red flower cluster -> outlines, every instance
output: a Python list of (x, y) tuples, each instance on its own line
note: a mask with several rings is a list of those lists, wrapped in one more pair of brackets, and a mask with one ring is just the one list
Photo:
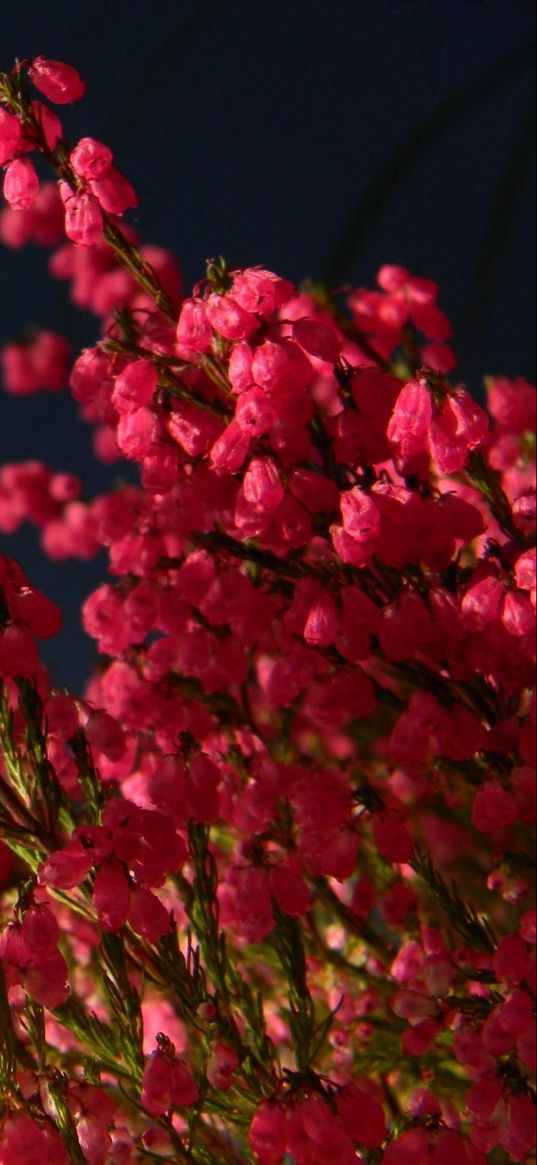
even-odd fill
[[(191, 296), (181, 299), (180, 270), (165, 250), (143, 246), (119, 218), (137, 199), (105, 144), (86, 136), (70, 150), (55, 111), (31, 97), (30, 83), (56, 105), (78, 100), (85, 88), (72, 67), (40, 58), (0, 78), (0, 162), (6, 169), (0, 235), (12, 247), (31, 239), (52, 247), (51, 274), (69, 281), (72, 299), (102, 320), (101, 338), (72, 364), (63, 338), (40, 330), (25, 344), (7, 344), (2, 357), (6, 390), (16, 394), (70, 387), (102, 461), (129, 460), (140, 478), (87, 501), (77, 478), (32, 461), (0, 468), (0, 530), (10, 535), (27, 519), (39, 527), (44, 551), (58, 559), (108, 553), (108, 578), (83, 602), (82, 621), (100, 656), (83, 698), (57, 690), (41, 666), (34, 640), (59, 630), (59, 613), (9, 557), (0, 559), (0, 836), (11, 852), (0, 900), (0, 1065), (5, 1114), (0, 1125), (0, 1163), (122, 1165), (160, 1154), (164, 1160), (307, 1165), (435, 1165), (527, 1162), (533, 1150), (535, 935), (531, 840), (535, 816), (535, 390), (523, 380), (491, 379), (487, 411), (448, 374), (456, 364), (435, 284), (397, 266), (381, 268), (377, 291), (355, 290), (345, 300), (295, 286), (260, 266), (237, 271), (213, 260)], [(54, 167), (59, 185), (38, 184), (32, 150)]]

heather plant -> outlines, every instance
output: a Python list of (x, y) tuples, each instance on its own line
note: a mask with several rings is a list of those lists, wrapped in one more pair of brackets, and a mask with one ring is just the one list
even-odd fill
[(107, 145), (88, 136), (69, 146), (56, 108), (81, 98), (85, 85), (70, 65), (37, 57), (0, 76), (0, 163), (4, 169), (0, 238), (12, 248), (32, 241), (50, 249), (50, 274), (68, 282), (72, 301), (97, 317), (99, 339), (73, 361), (66, 338), (43, 329), (2, 349), (4, 387), (11, 394), (70, 390), (91, 426), (96, 457), (135, 470), (107, 493), (89, 500), (78, 477), (32, 460), (0, 468), (0, 530), (7, 534), (33, 522), (45, 553), (57, 560), (108, 554), (108, 576), (82, 605), (82, 624), (97, 645), (98, 661), (83, 694), (59, 689), (40, 661), (37, 642), (60, 631), (61, 613), (8, 554), (0, 553), (0, 1165), (130, 1165), (141, 1161), (244, 1165), (501, 1165), (534, 1161), (535, 927), (532, 836), (535, 817), (535, 389), (523, 379), (489, 378), (486, 410), (454, 376), (456, 360), (436, 284), (395, 265), (380, 268), (376, 288), (332, 294), (324, 287), (294, 284), (260, 266), (239, 270), (213, 258), (192, 294), (185, 294), (174, 256), (141, 241), (123, 217), (138, 201)]

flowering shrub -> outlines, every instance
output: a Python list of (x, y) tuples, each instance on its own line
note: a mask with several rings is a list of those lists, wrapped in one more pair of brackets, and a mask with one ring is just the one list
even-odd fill
[[(40, 662), (37, 641), (59, 632), (61, 614), (11, 557), (0, 555), (0, 1165), (128, 1165), (137, 1161), (296, 1165), (492, 1165), (533, 1160), (535, 928), (531, 842), (535, 811), (535, 559), (534, 390), (526, 381), (496, 377), (487, 382), (488, 412), (450, 374), (457, 363), (434, 283), (393, 265), (380, 269), (377, 290), (355, 289), (344, 300), (262, 269), (231, 270), (218, 258), (189, 296), (171, 254), (140, 242), (121, 216), (138, 201), (107, 145), (85, 136), (71, 149), (54, 107), (80, 99), (85, 86), (73, 67), (40, 57), (0, 76), (0, 163), (5, 167), (0, 236), (12, 248), (31, 240), (52, 248), (50, 274), (69, 282), (72, 300), (100, 319), (100, 339), (73, 361), (64, 337), (42, 330), (2, 351), (5, 390), (14, 394), (70, 389), (93, 432), (97, 458), (136, 463), (138, 480), (88, 501), (77, 478), (33, 461), (0, 468), (0, 529), (11, 534), (26, 520), (38, 527), (44, 551), (55, 559), (88, 558), (107, 548), (109, 576), (82, 605), (82, 625), (98, 646), (99, 664), (81, 696), (56, 688)], [(56, 184), (42, 178), (42, 160), (55, 172)]]

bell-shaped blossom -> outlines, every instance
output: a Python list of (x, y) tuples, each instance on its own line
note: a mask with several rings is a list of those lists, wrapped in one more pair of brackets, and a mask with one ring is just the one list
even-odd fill
[(3, 184), (3, 193), (6, 200), (13, 210), (24, 211), (34, 206), (39, 190), (39, 181), (37, 173), (31, 160), (27, 158), (16, 158), (9, 162), (5, 170)]
[(286, 1114), (284, 1107), (275, 1100), (269, 1100), (261, 1103), (257, 1108), (249, 1128), (248, 1143), (259, 1165), (281, 1165), (285, 1154), (287, 1145)]
[(56, 60), (39, 56), (33, 59), (29, 71), (29, 76), (36, 88), (55, 104), (68, 104), (79, 100), (84, 94), (86, 87), (78, 72), (73, 66)]
[(221, 1091), (227, 1091), (233, 1086), (233, 1078), (239, 1065), (239, 1061), (233, 1047), (219, 1040), (213, 1045), (207, 1067), (207, 1079), (213, 1087)]

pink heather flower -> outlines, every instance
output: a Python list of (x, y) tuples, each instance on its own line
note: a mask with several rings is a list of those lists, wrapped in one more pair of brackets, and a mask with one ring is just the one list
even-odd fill
[(82, 623), (86, 633), (98, 641), (100, 651), (113, 655), (119, 655), (131, 640), (128, 627), (123, 620), (123, 604), (119, 594), (110, 584), (106, 583), (93, 592), (85, 601), (82, 606)]
[(22, 138), (22, 132), (21, 125), (17, 117), (0, 107), (0, 166), (13, 159), (20, 149)]
[(68, 846), (63, 849), (54, 852), (40, 868), (39, 875), (39, 882), (43, 885), (48, 885), (53, 888), (70, 889), (78, 885), (86, 878), (93, 863), (94, 859), (92, 854), (76, 846)]
[(40, 101), (36, 100), (31, 103), (32, 111), (36, 121), (41, 130), (46, 144), (49, 150), (55, 150), (63, 135), (63, 129), (62, 124), (57, 114), (48, 106)]
[(401, 926), (412, 912), (414, 914), (417, 904), (417, 897), (413, 890), (406, 884), (395, 882), (384, 893), (379, 905), (383, 916), (390, 926)]
[[(417, 328), (432, 340), (441, 341), (450, 337), (452, 333), (452, 324), (436, 303), (432, 301), (417, 301), (412, 304), (411, 313), (412, 321)], [(438, 344), (423, 346), (422, 353), (425, 363), (429, 362), (425, 354), (429, 347), (438, 348), (442, 346)]]
[(109, 859), (100, 865), (95, 876), (93, 898), (101, 929), (105, 931), (114, 933), (120, 930), (125, 923), (129, 912), (130, 898), (130, 887), (122, 864), (114, 859)]
[(71, 353), (70, 345), (64, 337), (50, 330), (36, 330), (29, 342), (20, 343), (14, 342), (5, 345), (0, 354), (4, 386), (6, 390), (14, 395), (24, 395), (42, 390), (57, 391), (64, 387), (68, 380), (68, 369)]
[(224, 430), (213, 445), (210, 451), (211, 464), (217, 474), (222, 474), (234, 473), (243, 463), (250, 445), (250, 435), (241, 428), (237, 421), (232, 421)]
[(383, 613), (380, 638), (383, 650), (389, 660), (411, 659), (416, 650), (425, 650), (432, 640), (432, 627), (430, 615), (419, 595), (406, 592), (395, 605), (386, 606)]
[(118, 721), (103, 710), (97, 710), (90, 713), (84, 727), (86, 737), (91, 745), (113, 761), (119, 760), (124, 754), (126, 747), (126, 740), (124, 731)]
[(526, 910), (521, 917), (519, 932), (525, 942), (535, 945), (537, 941), (537, 919), (535, 910)]
[(478, 1079), (469, 1090), (466, 1097), (466, 1104), (471, 1113), (481, 1120), (486, 1120), (492, 1115), (502, 1097), (504, 1090), (504, 1082), (498, 1074), (491, 1075), (485, 1074)]
[(427, 304), (435, 300), (438, 293), (438, 284), (432, 280), (413, 275), (403, 266), (391, 264), (384, 264), (379, 269), (376, 277), (378, 285), (384, 290), (390, 293), (404, 292), (412, 302), (419, 304)]
[(405, 1055), (410, 1055), (421, 1056), (431, 1049), (435, 1042), (436, 1038), (442, 1029), (440, 1024), (431, 1019), (425, 1019), (410, 1027), (403, 1033), (401, 1041), (402, 1048)]
[(265, 456), (261, 456), (252, 459), (244, 476), (242, 490), (245, 499), (256, 509), (265, 513), (270, 512), (276, 508), (284, 497), (284, 492), (277, 466), (273, 459)]
[(532, 997), (525, 988), (515, 988), (503, 1003), (497, 1006), (488, 1016), (482, 1029), (483, 1046), (494, 1055), (502, 1054), (514, 1045), (516, 1041), (533, 1023), (533, 1006)]
[(297, 917), (309, 910), (310, 902), (310, 891), (302, 876), (301, 864), (291, 853), (284, 861), (272, 867), (269, 874), (270, 890), (281, 910), (292, 917)]
[(427, 1159), (428, 1141), (428, 1136), (423, 1129), (419, 1128), (404, 1133), (389, 1144), (383, 1158), (383, 1165), (423, 1165)]
[(116, 378), (112, 395), (112, 402), (119, 412), (127, 412), (151, 404), (157, 385), (158, 376), (156, 367), (150, 360), (143, 358), (129, 362)]
[(34, 206), (39, 190), (39, 179), (32, 161), (27, 158), (16, 158), (8, 163), (4, 173), (3, 190), (4, 197), (12, 209), (19, 211), (25, 211)]
[(476, 583), (465, 593), (461, 603), (461, 610), (463, 618), (463, 626), (469, 631), (478, 631), (483, 629), (487, 624), (496, 620), (499, 615), (504, 592), (503, 586), (499, 579), (489, 575)]
[(515, 433), (521, 435), (526, 431), (532, 432), (535, 428), (537, 419), (537, 396), (535, 386), (521, 377), (514, 378), (500, 377), (489, 377), (486, 382), (488, 407), (496, 423), (502, 431)]
[(182, 305), (176, 331), (176, 338), (179, 349), (188, 353), (196, 352), (201, 353), (207, 350), (211, 343), (213, 335), (212, 327), (207, 317), (206, 308), (203, 301), (194, 299), (186, 299)]
[(4, 630), (0, 630), (0, 677), (30, 677), (36, 675), (39, 664), (38, 652), (32, 633), (24, 627), (15, 625), (9, 625)]
[(10, 613), (16, 622), (41, 638), (49, 638), (55, 635), (62, 629), (62, 615), (56, 604), (40, 591), (33, 587), (27, 586), (22, 586), (7, 594), (7, 601)]
[(529, 1095), (522, 1093), (511, 1095), (508, 1102), (508, 1125), (500, 1134), (500, 1143), (514, 1159), (521, 1161), (530, 1153), (536, 1143), (535, 1110), (532, 1100)]
[(64, 692), (51, 692), (50, 696), (44, 701), (43, 710), (49, 732), (55, 733), (67, 740), (77, 732), (79, 722), (76, 701), (70, 696), (64, 696)]
[(340, 629), (340, 618), (336, 603), (328, 591), (320, 591), (309, 610), (303, 632), (304, 638), (309, 645), (316, 647), (326, 647), (335, 641)]
[(76, 174), (81, 178), (88, 180), (101, 178), (111, 166), (113, 155), (108, 146), (90, 137), (83, 137), (77, 144), (71, 152), (69, 160)]
[(249, 942), (262, 942), (274, 927), (274, 919), (270, 895), (269, 881), (266, 871), (261, 867), (234, 865), (230, 870), (228, 883), (222, 886), (222, 920), (231, 925)]
[(97, 348), (84, 349), (72, 367), (69, 383), (73, 396), (78, 402), (88, 404), (95, 400), (103, 383), (113, 387), (113, 382), (109, 372), (109, 360), (107, 355)]
[(156, 895), (144, 887), (137, 887), (131, 891), (128, 915), (128, 920), (134, 931), (151, 943), (156, 943), (159, 938), (170, 931), (170, 920), (169, 913)]
[(261, 436), (268, 432), (276, 422), (277, 416), (276, 409), (261, 389), (254, 387), (242, 392), (238, 399), (235, 411), (235, 418), (240, 428), (251, 436)]
[(537, 529), (537, 498), (535, 490), (530, 490), (514, 500), (512, 508), (513, 518), (516, 528), (529, 538), (534, 537)]
[(450, 961), (447, 953), (441, 951), (429, 955), (425, 961), (423, 968), (423, 976), (426, 987), (430, 994), (439, 997), (446, 994), (455, 974), (455, 969)]
[(69, 995), (68, 972), (66, 961), (59, 950), (53, 949), (45, 953), (39, 952), (25, 969), (22, 976), (22, 980), (25, 990), (39, 1003), (48, 1008), (55, 1008), (65, 1002)]
[(31, 906), (25, 913), (21, 930), (21, 934), (28, 947), (35, 953), (46, 952), (56, 947), (60, 936), (60, 932), (57, 920), (50, 910), (44, 905)]
[(298, 467), (293, 469), (289, 475), (289, 488), (292, 493), (308, 511), (331, 513), (337, 510), (338, 502), (338, 494), (336, 485), (329, 478), (318, 472), (302, 467)]
[(7, 1117), (2, 1129), (0, 1144), (0, 1159), (3, 1165), (64, 1165), (68, 1164), (67, 1152), (60, 1135), (50, 1120), (38, 1124), (27, 1115), (21, 1113)]
[(375, 1093), (375, 1086), (366, 1081), (363, 1086), (351, 1083), (338, 1090), (335, 1097), (338, 1116), (345, 1130), (352, 1140), (367, 1149), (377, 1149), (381, 1147), (386, 1136), (386, 1122), (383, 1108), (378, 1097)]
[(495, 780), (487, 780), (475, 796), (472, 811), (472, 822), (479, 831), (491, 834), (502, 828), (509, 826), (516, 820), (518, 809), (516, 799)]
[(510, 987), (524, 981), (528, 968), (528, 951), (526, 945), (518, 935), (507, 935), (500, 942), (493, 958), (493, 966), (499, 978), (506, 982)]
[(373, 832), (376, 844), (382, 855), (390, 861), (398, 863), (409, 861), (413, 854), (413, 841), (412, 836), (408, 828), (400, 818), (394, 815), (381, 814), (374, 817), (373, 822)]
[(238, 395), (242, 393), (253, 386), (252, 364), (254, 353), (249, 343), (243, 341), (235, 344), (231, 350), (228, 363), (228, 375), (232, 392)]
[(29, 75), (36, 88), (55, 104), (67, 104), (79, 100), (84, 94), (86, 86), (75, 68), (60, 61), (49, 59), (39, 56), (33, 60), (29, 70)]
[(20, 982), (26, 991), (40, 1004), (49, 1008), (57, 1007), (67, 999), (69, 992), (67, 964), (56, 945), (59, 935), (57, 924), (46, 908), (30, 908), (26, 925), (9, 925), (0, 936), (0, 957), (5, 963), (13, 981)]
[(105, 211), (110, 214), (121, 216), (126, 210), (134, 208), (139, 204), (139, 200), (132, 185), (126, 177), (111, 164), (99, 177), (91, 180), (89, 184), (93, 194)]
[(346, 532), (352, 539), (365, 544), (372, 544), (379, 535), (381, 518), (379, 509), (374, 498), (364, 493), (357, 486), (340, 495), (340, 503), (343, 525)]
[(196, 1083), (184, 1062), (177, 1060), (173, 1053), (173, 1047), (167, 1040), (165, 1049), (156, 1051), (148, 1057), (144, 1071), (141, 1102), (152, 1116), (161, 1115), (173, 1107), (189, 1107), (196, 1103), (199, 1097), (199, 1093)]
[(366, 566), (369, 561), (373, 558), (374, 548), (374, 543), (370, 544), (366, 542), (359, 542), (348, 534), (341, 525), (331, 525), (330, 532), (334, 549), (343, 564), (344, 563), (353, 566)]
[(105, 1122), (96, 1116), (91, 1114), (82, 1116), (76, 1123), (76, 1133), (81, 1148), (88, 1165), (103, 1165), (110, 1160), (109, 1154), (112, 1143), (112, 1139)]
[(60, 191), (65, 208), (65, 233), (72, 242), (84, 247), (94, 247), (101, 239), (104, 222), (100, 206), (98, 201), (93, 194), (83, 191), (74, 193), (67, 184), (60, 183)]
[[(258, 346), (252, 356), (250, 351), (250, 361), (248, 367), (250, 378), (255, 384), (266, 392), (274, 391), (280, 383), (290, 376), (291, 371), (289, 351), (280, 343), (266, 340)], [(235, 391), (240, 391), (235, 385)]]
[(137, 408), (132, 408), (127, 412), (121, 414), (118, 422), (116, 438), (119, 447), (128, 459), (135, 460), (141, 460), (150, 453), (153, 444), (158, 431), (158, 424), (154, 412), (149, 408), (144, 406)]
[(401, 456), (405, 459), (423, 451), (427, 446), (427, 439), (432, 419), (432, 402), (428, 389), (422, 381), (410, 380), (401, 390), (395, 404), (387, 430), (388, 441), (396, 445)]
[(436, 342), (430, 342), (422, 346), (420, 352), (423, 363), (431, 368), (435, 371), (448, 376), (457, 363), (457, 357), (453, 351), (448, 345)]
[(170, 1056), (161, 1051), (157, 1051), (148, 1056), (144, 1070), (141, 1103), (152, 1116), (162, 1115), (170, 1109), (172, 1104), (172, 1096), (174, 1079), (173, 1074), (173, 1062)]
[(423, 951), (421, 946), (417, 941), (411, 940), (402, 944), (393, 961), (391, 967), (391, 974), (397, 983), (411, 983), (419, 978), (423, 965)]
[(224, 296), (212, 293), (205, 302), (205, 308), (207, 319), (214, 329), (228, 340), (241, 340), (246, 338), (258, 327), (258, 321), (252, 314), (246, 311), (229, 295)]
[(468, 451), (483, 444), (488, 434), (488, 420), (484, 413), (462, 389), (445, 399), (440, 410), (431, 422), (429, 437), (429, 448), (440, 470), (446, 473), (453, 473), (463, 468), (467, 460)]
[(221, 777), (220, 771), (214, 763), (203, 753), (198, 753), (191, 762), (188, 774), (188, 780), (185, 793), (189, 817), (208, 824), (216, 821), (219, 814), (219, 803), (218, 788)]
[(301, 348), (310, 355), (326, 363), (333, 364), (337, 362), (341, 349), (342, 343), (335, 329), (331, 326), (312, 319), (303, 318), (295, 323), (293, 329), (294, 338)]
[(220, 1041), (214, 1043), (207, 1067), (207, 1079), (213, 1087), (222, 1091), (227, 1091), (232, 1087), (234, 1074), (239, 1065), (239, 1060), (234, 1050), (226, 1043)]
[(248, 1143), (259, 1165), (280, 1165), (284, 1157), (287, 1145), (286, 1126), (286, 1115), (284, 1107), (275, 1100), (269, 1100), (261, 1103), (257, 1108), (251, 1123), (248, 1135)]
[(487, 439), (489, 432), (489, 421), (487, 415), (470, 394), (464, 388), (457, 388), (448, 398), (450, 408), (456, 420), (457, 430), (457, 435), (463, 437), (469, 449), (473, 449), (483, 444)]
[(504, 600), (501, 618), (503, 625), (510, 634), (519, 637), (532, 635), (535, 630), (536, 614), (535, 607), (529, 596), (522, 591), (517, 590), (506, 593)]
[[(206, 453), (221, 432), (221, 423), (214, 414), (183, 401), (179, 402), (172, 402), (171, 409), (166, 421), (166, 428), (173, 440), (193, 459)], [(177, 477), (174, 473), (174, 482)]]
[(234, 298), (241, 307), (249, 312), (254, 312), (264, 318), (270, 316), (276, 308), (280, 307), (288, 301), (295, 293), (295, 285), (272, 272), (259, 267), (245, 269), (234, 274), (232, 289)]
[(287, 1147), (298, 1165), (356, 1165), (356, 1155), (350, 1138), (337, 1117), (322, 1098), (314, 1094), (306, 1098), (294, 1107), (289, 1108), (287, 1116)]

